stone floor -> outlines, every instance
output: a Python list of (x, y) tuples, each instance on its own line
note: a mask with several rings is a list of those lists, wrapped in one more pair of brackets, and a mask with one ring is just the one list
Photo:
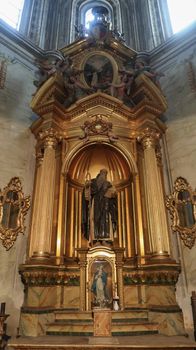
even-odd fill
[(114, 349), (155, 349), (170, 349), (174, 350), (181, 349), (189, 349), (196, 350), (196, 343), (190, 339), (183, 336), (174, 336), (170, 337), (161, 335), (146, 335), (141, 336), (135, 336), (127, 337), (129, 336), (117, 337), (86, 337), (74, 336), (76, 337), (68, 336), (54, 336), (32, 337), (22, 337), (11, 340), (8, 345), (8, 349), (29, 349), (27, 350), (34, 349), (38, 350), (41, 349), (71, 349), (69, 350), (78, 349), (82, 350), (85, 349), (97, 349), (101, 350)]

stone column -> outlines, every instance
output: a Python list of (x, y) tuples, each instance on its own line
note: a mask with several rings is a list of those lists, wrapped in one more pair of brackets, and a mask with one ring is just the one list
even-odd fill
[(43, 141), (44, 147), (44, 153), (41, 173), (39, 187), (39, 192), (37, 196), (35, 205), (38, 207), (34, 211), (35, 217), (32, 218), (32, 222), (34, 223), (34, 233), (36, 240), (34, 243), (33, 258), (50, 258), (51, 240), (52, 233), (53, 213), (54, 200), (55, 180), (56, 165), (55, 158), (55, 149), (57, 142), (57, 136), (56, 132), (52, 129), (40, 133), (40, 137)]
[(169, 251), (169, 246), (168, 231), (165, 205), (164, 201), (163, 190), (160, 173), (158, 167), (156, 156), (156, 147), (158, 143), (160, 136), (159, 132), (154, 129), (146, 128), (142, 133), (142, 134), (139, 138), (142, 144), (144, 152), (144, 169), (145, 191), (146, 202), (148, 222), (148, 226), (151, 242), (151, 247), (153, 255), (158, 256), (163, 256), (168, 255)]

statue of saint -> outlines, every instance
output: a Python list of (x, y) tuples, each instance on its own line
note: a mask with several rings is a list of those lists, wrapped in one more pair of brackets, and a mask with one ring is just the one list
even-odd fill
[(99, 173), (94, 179), (86, 181), (82, 197), (82, 232), (85, 238), (91, 242), (96, 241), (112, 241), (117, 228), (117, 197), (116, 190), (112, 184), (107, 179), (107, 169), (102, 169)]

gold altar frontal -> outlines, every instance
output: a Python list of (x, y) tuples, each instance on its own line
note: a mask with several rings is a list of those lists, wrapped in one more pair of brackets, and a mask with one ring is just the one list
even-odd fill
[[(25, 296), (20, 319), (20, 333), (22, 337), (12, 343), (12, 347), (20, 349), (82, 348), (150, 348), (142, 343), (141, 336), (145, 335), (152, 339), (152, 348), (161, 347), (161, 335), (177, 336), (185, 334), (182, 312), (176, 301), (175, 288), (180, 271), (180, 266), (173, 258), (170, 242), (165, 203), (161, 141), (166, 128), (160, 117), (167, 108), (166, 100), (158, 86), (143, 73), (135, 77), (128, 100), (123, 100), (108, 87), (118, 86), (120, 73), (124, 70), (125, 62), (134, 63), (137, 53), (112, 37), (109, 30), (106, 45), (89, 37), (78, 41), (61, 50), (61, 54), (71, 58), (73, 65), (69, 68), (80, 74), (80, 82), (68, 89), (62, 72), (57, 71), (39, 87), (31, 102), (32, 109), (39, 117), (30, 127), (37, 141), (36, 148), (36, 166), (30, 235), (26, 263), (20, 266), (20, 273), (25, 289)], [(100, 83), (96, 89), (89, 85), (87, 70), (92, 65), (105, 65), (110, 68), (111, 82), (107, 83), (107, 92)], [(97, 233), (95, 205), (94, 189), (98, 184), (100, 169), (104, 173), (106, 184), (111, 191), (102, 195), (97, 211), (104, 205), (104, 214), (99, 218), (104, 227), (103, 231)], [(86, 94), (78, 97), (76, 93), (81, 86)], [(174, 349), (180, 347), (179, 339), (174, 345)], [(103, 318), (103, 309), (109, 309)], [(108, 335), (107, 340), (99, 335)], [(84, 216), (84, 205), (88, 208)], [(140, 335), (135, 343), (135, 335)], [(93, 80), (96, 74), (91, 74)], [(173, 347), (167, 344), (168, 349)]]

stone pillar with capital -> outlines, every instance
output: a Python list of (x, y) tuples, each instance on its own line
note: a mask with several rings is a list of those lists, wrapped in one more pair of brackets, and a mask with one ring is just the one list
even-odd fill
[(55, 155), (55, 150), (57, 143), (58, 136), (56, 130), (55, 132), (52, 128), (39, 133), (40, 139), (42, 140), (44, 148), (44, 152), (42, 164), (42, 168), (40, 173), (39, 186), (39, 190), (35, 198), (36, 202), (34, 205), (35, 210), (34, 211), (32, 220), (34, 233), (33, 231), (32, 234), (36, 239), (32, 241), (34, 246), (30, 248), (33, 253), (33, 258), (50, 258), (51, 243), (52, 231), (53, 213), (54, 201), (55, 179), (56, 166)]
[(151, 244), (151, 248), (153, 256), (161, 257), (165, 257), (169, 255), (169, 242), (167, 220), (166, 215), (166, 211), (164, 201), (163, 188), (161, 180), (160, 172), (158, 168), (158, 164), (156, 156), (156, 150), (158, 143), (159, 145), (160, 134), (157, 129), (146, 128), (141, 134), (139, 140), (142, 144), (144, 152), (144, 176), (145, 184), (146, 202), (148, 221), (148, 227), (150, 238)]

